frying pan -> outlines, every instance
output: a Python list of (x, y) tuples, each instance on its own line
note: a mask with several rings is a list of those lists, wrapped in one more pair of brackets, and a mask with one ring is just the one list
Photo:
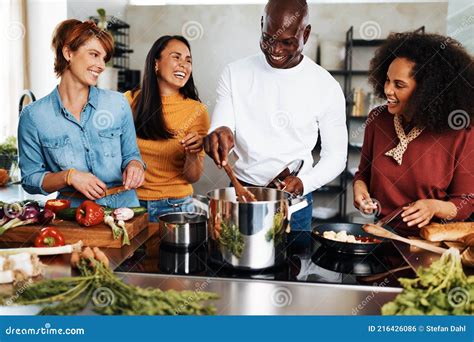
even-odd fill
[(370, 255), (364, 255), (360, 254), (356, 255), (344, 254), (327, 250), (329, 249), (321, 246), (312, 256), (312, 261), (317, 265), (325, 269), (340, 273), (356, 275), (357, 276), (368, 276), (386, 271), (384, 263), (374, 256)]
[(316, 225), (312, 232), (312, 236), (330, 251), (361, 255), (365, 254), (369, 254), (382, 244), (388, 242), (388, 240), (374, 237), (382, 241), (383, 242), (377, 243), (378, 242), (360, 243), (346, 243), (324, 238), (322, 234), (326, 231), (333, 231), (337, 233), (344, 230), (349, 234), (358, 237), (373, 237), (375, 236), (365, 232), (362, 228), (363, 224), (349, 223), (327, 223)]

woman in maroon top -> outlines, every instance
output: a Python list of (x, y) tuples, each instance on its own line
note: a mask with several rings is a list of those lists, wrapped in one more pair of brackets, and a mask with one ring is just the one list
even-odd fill
[(399, 227), (421, 228), (434, 218), (438, 220), (465, 220), (472, 214), (474, 194), (474, 136), (472, 130), (474, 107), (474, 60), (454, 39), (432, 34), (402, 33), (390, 35), (385, 43), (379, 48), (371, 61), (369, 80), (377, 95), (387, 99), (387, 104), (372, 110), (367, 119), (360, 164), (354, 180), (354, 205), (367, 215), (374, 212), (383, 217), (400, 206), (405, 206), (401, 215), (403, 222)]

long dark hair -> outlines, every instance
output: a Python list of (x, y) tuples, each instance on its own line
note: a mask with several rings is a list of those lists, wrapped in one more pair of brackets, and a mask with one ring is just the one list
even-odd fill
[[(148, 140), (167, 139), (174, 137), (174, 134), (166, 126), (164, 119), (162, 104), (159, 87), (155, 70), (155, 60), (160, 58), (162, 52), (171, 40), (178, 40), (182, 42), (191, 50), (189, 42), (182, 36), (176, 35), (173, 36), (167, 35), (161, 37), (155, 41), (148, 54), (146, 60), (143, 80), (140, 93), (132, 105), (133, 112), (134, 112), (136, 132), (139, 138)], [(195, 86), (192, 73), (191, 74), (189, 80), (179, 91), (185, 98), (189, 98), (200, 102), (197, 90)], [(141, 88), (135, 88), (132, 92), (133, 94)]]

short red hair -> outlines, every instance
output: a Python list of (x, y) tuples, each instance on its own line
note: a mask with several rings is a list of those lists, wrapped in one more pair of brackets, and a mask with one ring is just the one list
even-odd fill
[(57, 26), (53, 35), (52, 46), (55, 55), (54, 70), (57, 76), (60, 77), (68, 67), (68, 62), (64, 57), (62, 50), (64, 46), (68, 46), (73, 51), (77, 51), (85, 42), (91, 38), (98, 38), (106, 53), (105, 62), (108, 62), (112, 57), (114, 50), (114, 44), (112, 35), (108, 32), (97, 27), (97, 25), (92, 21), (87, 21), (83, 22), (75, 19), (70, 19), (62, 22)]

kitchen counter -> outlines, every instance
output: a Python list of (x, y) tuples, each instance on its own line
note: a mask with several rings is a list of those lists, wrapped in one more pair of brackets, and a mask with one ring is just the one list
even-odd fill
[[(382, 283), (377, 286), (359, 286), (330, 284), (300, 283), (268, 280), (213, 278), (198, 276), (189, 276), (116, 272), (125, 282), (142, 287), (158, 287), (163, 290), (184, 290), (217, 292), (221, 299), (212, 302), (216, 305), (218, 315), (379, 315), (381, 306), (388, 301), (392, 300), (402, 289), (389, 287)], [(131, 245), (118, 249), (103, 249), (111, 262), (111, 267), (115, 269), (132, 255), (139, 246), (150, 242), (150, 237), (157, 233), (157, 224), (152, 224), (131, 241)], [(47, 266), (43, 278), (53, 278), (74, 275), (69, 264), (70, 255), (61, 255), (41, 258)], [(11, 285), (2, 285), (0, 291), (11, 291)]]
[[(184, 290), (217, 292), (221, 298), (214, 302), (218, 315), (379, 315), (381, 306), (394, 298), (402, 289), (383, 278), (379, 281), (366, 283), (373, 286), (310, 282), (299, 282), (271, 279), (243, 279), (217, 276), (209, 277), (205, 274), (187, 275), (141, 273), (139, 262), (146, 268), (148, 262), (153, 270), (160, 255), (158, 249), (157, 224), (151, 224), (131, 241), (131, 245), (118, 249), (106, 248), (102, 249), (110, 260), (112, 269), (126, 270), (127, 272), (115, 272), (127, 283), (142, 287), (158, 287), (164, 290)], [(75, 275), (69, 264), (70, 254), (40, 258), (47, 265), (43, 278), (53, 278)], [(8, 188), (0, 190), (0, 200), (20, 200), (31, 197), (23, 193), (19, 186), (12, 186)], [(416, 266), (429, 265), (437, 256), (425, 251), (416, 251)], [(0, 291), (11, 291), (11, 285), (2, 285)], [(397, 244), (398, 248), (408, 254), (405, 246)], [(134, 268), (136, 273), (128, 272)], [(412, 250), (409, 255), (415, 255)]]
[(7, 203), (11, 202), (20, 201), (27, 199), (31, 199), (39, 201), (45, 201), (49, 199), (53, 199), (57, 197), (57, 192), (53, 193), (47, 196), (41, 195), (40, 194), (34, 195), (30, 194), (23, 190), (22, 186), (19, 184), (13, 184), (6, 187), (0, 187), (0, 201), (7, 202)]
[(163, 290), (184, 290), (214, 292), (219, 293), (220, 299), (212, 302), (216, 305), (218, 315), (380, 315), (380, 309), (383, 304), (395, 298), (402, 289), (377, 286), (363, 286), (320, 284), (234, 279), (210, 278), (187, 276), (122, 273), (118, 271), (116, 274), (130, 284), (142, 287), (158, 287)]

